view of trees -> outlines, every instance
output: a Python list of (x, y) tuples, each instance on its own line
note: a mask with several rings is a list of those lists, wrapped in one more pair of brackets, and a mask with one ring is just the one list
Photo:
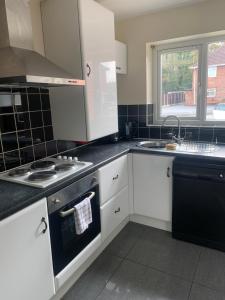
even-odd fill
[(161, 55), (162, 80), (162, 92), (165, 93), (179, 91), (184, 91), (192, 89), (192, 85), (193, 67), (198, 66), (198, 50), (183, 50), (169, 53), (165, 53)]

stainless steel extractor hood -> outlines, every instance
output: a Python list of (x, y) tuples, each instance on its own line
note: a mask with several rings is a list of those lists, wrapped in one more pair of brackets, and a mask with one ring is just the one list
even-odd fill
[(85, 85), (85, 80), (74, 79), (72, 75), (69, 74), (43, 56), (33, 50), (32, 27), (29, 0), (0, 0), (0, 81), (0, 85), (9, 86), (13, 85), (18, 86), (22, 85), (25, 86), (47, 86), (78, 85)]

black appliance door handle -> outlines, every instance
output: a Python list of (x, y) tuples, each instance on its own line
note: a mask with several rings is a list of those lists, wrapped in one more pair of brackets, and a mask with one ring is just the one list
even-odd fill
[(170, 178), (171, 177), (170, 172), (170, 167), (168, 167), (167, 170), (167, 177)]
[[(60, 217), (64, 218), (74, 213), (75, 209), (74, 207), (66, 211), (63, 211), (63, 210), (59, 212), (60, 216)], [(91, 192), (86, 195), (90, 194), (89, 195), (88, 197), (85, 197), (90, 199), (90, 200), (95, 196), (95, 192)]]
[(48, 225), (44, 216), (43, 218), (42, 216), (41, 223), (43, 223), (45, 227), (44, 228), (42, 231), (43, 234), (45, 234), (48, 228)]
[(86, 65), (86, 66), (88, 69), (87, 76), (89, 77), (91, 73), (91, 68), (89, 64)]

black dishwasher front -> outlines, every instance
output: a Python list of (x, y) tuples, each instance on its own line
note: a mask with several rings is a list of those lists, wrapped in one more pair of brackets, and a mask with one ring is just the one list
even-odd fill
[(173, 206), (172, 233), (174, 238), (180, 239), (220, 250), (225, 251), (225, 163), (196, 159), (185, 159), (177, 158), (174, 163), (173, 170)]

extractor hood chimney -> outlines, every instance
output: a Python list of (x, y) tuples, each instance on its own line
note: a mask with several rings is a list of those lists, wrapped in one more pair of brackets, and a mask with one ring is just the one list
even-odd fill
[(69, 74), (43, 56), (33, 50), (32, 26), (29, 0), (0, 0), (0, 85), (9, 86), (13, 85), (18, 86), (22, 85), (25, 86), (47, 86), (78, 85), (83, 85), (85, 84), (84, 80), (74, 79), (72, 75)]

